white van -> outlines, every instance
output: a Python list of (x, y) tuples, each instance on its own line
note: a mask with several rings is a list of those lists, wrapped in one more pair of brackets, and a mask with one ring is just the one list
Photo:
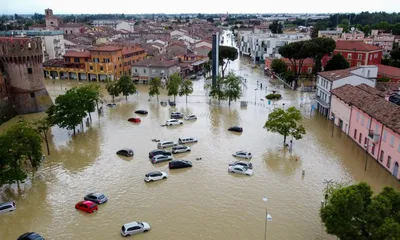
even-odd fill
[(15, 211), (16, 209), (16, 205), (14, 201), (12, 201), (10, 202), (0, 203), (0, 214), (3, 214), (8, 212)]
[(197, 143), (198, 141), (197, 139), (189, 137), (184, 137), (186, 138), (179, 138), (178, 141), (179, 144), (192, 143)]
[(172, 147), (177, 145), (177, 143), (173, 141), (161, 141), (163, 142), (159, 142), (157, 145), (157, 148), (161, 149), (163, 148)]

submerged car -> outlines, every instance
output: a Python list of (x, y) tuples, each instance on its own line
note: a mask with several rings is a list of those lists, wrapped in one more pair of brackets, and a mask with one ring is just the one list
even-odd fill
[(167, 120), (165, 125), (168, 126), (177, 125), (181, 125), (184, 123), (180, 120), (176, 119), (169, 119), (171, 120)]
[(179, 153), (190, 152), (191, 151), (190, 147), (183, 145), (180, 145), (172, 147), (172, 153), (177, 154), (175, 153)]
[(184, 118), (186, 120), (197, 120), (197, 116), (195, 115), (189, 115)]
[(179, 138), (178, 141), (179, 144), (192, 143), (197, 143), (198, 141), (197, 139), (189, 137), (184, 137), (186, 138)]
[(176, 106), (176, 103), (172, 101), (168, 101), (169, 105), (172, 106)]
[(167, 174), (165, 172), (155, 171), (153, 172), (151, 172), (145, 175), (144, 181), (149, 182), (157, 181), (160, 180), (165, 179), (167, 178)]
[(169, 163), (169, 169), (174, 169), (185, 168), (192, 167), (192, 163), (190, 161), (184, 160), (174, 160), (170, 162)]
[(161, 149), (164, 148), (175, 146), (177, 145), (177, 143), (173, 141), (161, 141), (163, 142), (159, 142), (157, 145), (157, 148)]
[(25, 233), (20, 236), (19, 236), (17, 240), (45, 240), (42, 236), (37, 233), (33, 232), (28, 232), (26, 233)]
[(141, 122), (141, 119), (139, 118), (129, 118), (128, 121), (130, 122), (137, 123)]
[(237, 165), (233, 166), (229, 166), (228, 171), (228, 172), (233, 173), (235, 173), (249, 176), (253, 175), (253, 171), (250, 169), (244, 166), (240, 165)]
[(167, 155), (171, 156), (172, 154), (172, 152), (171, 151), (156, 149), (149, 152), (149, 158), (151, 158), (157, 155)]
[(171, 114), (171, 118), (175, 119), (179, 119), (184, 117), (184, 115), (182, 113), (178, 112), (172, 112)]
[(125, 224), (124, 224), (121, 229), (121, 235), (124, 236), (124, 237), (147, 232), (151, 229), (149, 224), (145, 222), (133, 222)]
[(8, 202), (0, 203), (0, 214), (2, 214), (14, 211), (16, 210), (16, 205), (14, 201), (12, 201)]
[(148, 114), (148, 111), (146, 110), (138, 110), (134, 112), (137, 114)]
[(234, 126), (229, 128), (228, 127), (228, 131), (232, 131), (241, 133), (242, 131), (243, 133), (243, 128), (238, 126)]
[(92, 213), (98, 210), (98, 208), (97, 204), (91, 201), (79, 201), (75, 206), (76, 209), (89, 213)]
[(242, 151), (238, 151), (234, 153), (233, 152), (232, 156), (241, 158), (250, 159), (252, 158), (252, 154), (250, 152)]
[(236, 161), (231, 163), (230, 162), (229, 166), (236, 166), (238, 165), (246, 167), (250, 169), (252, 169), (252, 163), (247, 162), (243, 161)]
[(151, 162), (154, 164), (166, 161), (172, 160), (174, 158), (171, 156), (167, 155), (163, 155), (159, 154), (161, 155), (157, 155), (153, 157), (152, 156)]
[(91, 194), (87, 194), (84, 198), (84, 200), (93, 202), (97, 204), (102, 204), (108, 201), (108, 199), (104, 194), (100, 193), (89, 193)]
[(131, 157), (135, 154), (134, 153), (132, 149), (131, 149), (126, 148), (122, 149), (116, 152), (118, 153), (115, 154), (120, 155), (127, 157)]

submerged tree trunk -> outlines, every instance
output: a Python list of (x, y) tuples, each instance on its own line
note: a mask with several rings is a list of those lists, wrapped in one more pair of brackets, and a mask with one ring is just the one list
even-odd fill
[(48, 155), (50, 155), (50, 152), (48, 140), (47, 135), (44, 140), (45, 140), (47, 151)]
[(96, 100), (96, 105), (97, 111), (99, 109), (98, 100)]
[(157, 102), (159, 102), (159, 99), (157, 94)]
[(286, 145), (286, 140), (287, 136), (285, 134), (284, 136), (284, 145)]
[(186, 102), (187, 104), (187, 99), (188, 95), (186, 95)]
[(127, 100), (127, 95), (125, 96), (126, 98), (126, 102)]
[(89, 118), (92, 123), (91, 113), (89, 112), (88, 112)]
[(174, 102), (176, 102), (176, 95), (174, 95)]
[(75, 127), (74, 125), (73, 131), (73, 135), (75, 135), (76, 134)]
[(113, 104), (115, 102), (114, 99), (115, 98), (113, 94), (112, 99)]

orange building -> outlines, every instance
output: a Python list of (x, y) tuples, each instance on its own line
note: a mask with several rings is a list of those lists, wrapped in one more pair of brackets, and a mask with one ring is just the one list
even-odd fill
[(138, 46), (125, 46), (127, 47), (107, 45), (109, 46), (103, 46), (90, 49), (88, 52), (68, 52), (63, 56), (64, 60), (49, 60), (43, 64), (45, 76), (55, 79), (73, 79), (80, 80), (101, 81), (118, 79), (122, 76), (127, 75), (131, 76), (131, 70), (132, 64), (146, 58), (146, 51)]

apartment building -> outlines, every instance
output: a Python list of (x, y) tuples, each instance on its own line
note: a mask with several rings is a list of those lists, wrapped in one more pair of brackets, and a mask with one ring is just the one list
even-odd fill
[(380, 64), (382, 59), (382, 50), (380, 47), (364, 43), (363, 40), (336, 40), (336, 47), (333, 53), (335, 55), (339, 53), (343, 55), (345, 59), (349, 62), (351, 68), (352, 67), (366, 65), (373, 65)]

